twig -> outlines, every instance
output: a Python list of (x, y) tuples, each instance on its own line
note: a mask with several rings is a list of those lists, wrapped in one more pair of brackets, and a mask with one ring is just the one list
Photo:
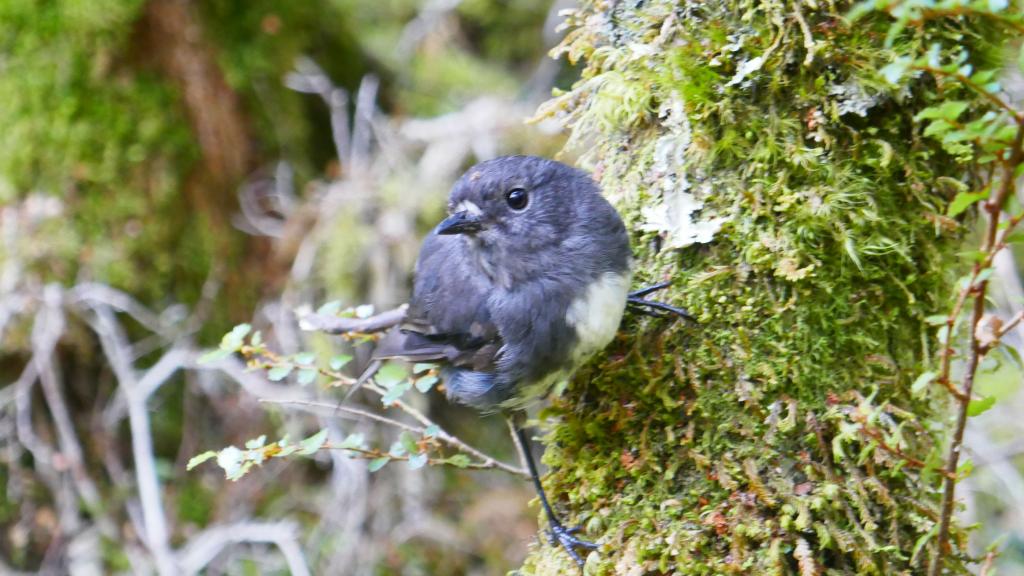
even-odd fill
[(331, 334), (348, 334), (352, 333), (367, 334), (379, 332), (398, 325), (405, 319), (407, 305), (403, 305), (397, 308), (383, 312), (367, 318), (346, 318), (300, 310), (296, 312), (301, 330), (309, 331), (320, 331)]
[(199, 574), (223, 549), (232, 544), (246, 542), (258, 543), (262, 542), (275, 544), (282, 552), (290, 572), (294, 576), (309, 576), (310, 572), (303, 554), (297, 543), (299, 528), (294, 522), (286, 521), (273, 523), (261, 522), (241, 522), (210, 527), (192, 537), (179, 553), (178, 562), (184, 575)]
[(979, 576), (987, 576), (991, 573), (994, 563), (997, 554), (995, 550), (990, 550), (992, 551), (987, 552), (985, 558), (981, 567), (979, 571)]
[(425, 428), (414, 426), (365, 410), (345, 405), (332, 406), (328, 403), (300, 400), (280, 400), (260, 398), (259, 403), (274, 404), (285, 406), (297, 406), (317, 415), (330, 416), (332, 412), (340, 412), (365, 418), (379, 422), (417, 434), (424, 434)]
[[(130, 346), (110, 309), (104, 306), (92, 304), (92, 309), (96, 317), (91, 323), (99, 338), (104, 353), (111, 365), (126, 402), (133, 456), (145, 531), (145, 541), (153, 556), (160, 574), (172, 574), (177, 571), (169, 540), (169, 529), (161, 498), (160, 484), (156, 468), (147, 403), (148, 397), (141, 387), (136, 373), (129, 359)], [(147, 384), (148, 392), (155, 391), (159, 384)], [(160, 373), (166, 373), (166, 364), (160, 367)], [(179, 353), (172, 349), (167, 355)]]
[(997, 334), (998, 337), (1001, 337), (1008, 333), (1017, 327), (1021, 322), (1024, 318), (1024, 310), (1021, 310), (1015, 315), (1006, 323), (1001, 327)]
[[(412, 426), (378, 414), (357, 408), (343, 405), (336, 406), (328, 403), (297, 400), (280, 400), (260, 399), (260, 402), (296, 406), (306, 409), (312, 409), (318, 414), (324, 416), (326, 411), (338, 411), (363, 417), (393, 426), (421, 435), (425, 433), (426, 427), (437, 426), (438, 431), (436, 438), (461, 452), (477, 458), (480, 462), (470, 467), (483, 469), (496, 468), (523, 477), (529, 477), (525, 469), (508, 464), (488, 455), (446, 432), (419, 411), (404, 403), (396, 402), (396, 405), (402, 404), (401, 409), (421, 423), (423, 427)], [(368, 388), (377, 388), (381, 393), (385, 391), (369, 384)]]
[(102, 503), (100, 493), (85, 469), (83, 451), (74, 428), (70, 413), (60, 391), (59, 378), (53, 357), (58, 339), (63, 331), (63, 315), (60, 309), (62, 292), (59, 286), (51, 284), (44, 288), (43, 299), (43, 308), (37, 316), (32, 333), (33, 356), (32, 361), (57, 431), (62, 456), (68, 460), (75, 484), (82, 498), (94, 513), (102, 510)]
[[(407, 461), (411, 459), (409, 455), (396, 456), (378, 449), (370, 449), (348, 446), (341, 446), (326, 444), (322, 448), (329, 450), (333, 450), (348, 451), (366, 459), (386, 458), (390, 460), (399, 461)], [(497, 467), (494, 462), (469, 462), (471, 463), (458, 467), (468, 469), (493, 469)], [(428, 458), (427, 463), (434, 466), (439, 465), (446, 464), (445, 458)]]

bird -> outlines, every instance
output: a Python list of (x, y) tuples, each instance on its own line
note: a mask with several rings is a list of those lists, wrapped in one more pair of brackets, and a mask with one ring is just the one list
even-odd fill
[(389, 359), (438, 364), (448, 400), (489, 412), (501, 412), (508, 418), (521, 458), (525, 461), (550, 526), (547, 531), (551, 545), (560, 545), (581, 568), (584, 563), (577, 549), (594, 550), (597, 546), (576, 536), (578, 529), (565, 527), (553, 510), (544, 491), (522, 422), (523, 410), (550, 393), (551, 389), (613, 340), (628, 303), (691, 319), (685, 310), (644, 298), (669, 283), (630, 292), (633, 258), (626, 227), (618, 213), (588, 173), (554, 160), (533, 156), (504, 156), (480, 162), (465, 172), (450, 190), (446, 217), (425, 237), (415, 266), (412, 295), (402, 322), (383, 336), (374, 351), (372, 368)]

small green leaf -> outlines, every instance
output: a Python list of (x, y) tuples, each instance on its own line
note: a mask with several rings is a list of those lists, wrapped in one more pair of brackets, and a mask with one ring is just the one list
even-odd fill
[(251, 461), (243, 461), (241, 465), (235, 470), (230, 473), (226, 472), (226, 479), (233, 481), (236, 481), (240, 479), (252, 468), (253, 464)]
[(425, 454), (416, 454), (411, 456), (408, 460), (408, 466), (410, 470), (415, 470), (421, 468), (428, 463), (428, 456)]
[(278, 449), (277, 453), (272, 456), (276, 458), (285, 458), (297, 452), (300, 448), (300, 446), (289, 441), (287, 434), (277, 443)]
[(446, 459), (445, 462), (459, 468), (464, 468), (468, 467), (471, 463), (470, 459), (467, 455), (463, 454), (456, 454)]
[(990, 82), (996, 75), (998, 71), (989, 69), (991, 70), (982, 70), (970, 77), (970, 80), (976, 84), (982, 85)]
[(1019, 371), (1024, 369), (1024, 363), (1017, 348), (1013, 346), (1008, 346), (1000, 342), (1000, 348), (1009, 359), (1013, 361), (1017, 370)]
[(336, 371), (340, 370), (352, 360), (352, 356), (345, 354), (340, 354), (332, 357), (330, 361), (329, 365), (332, 370)]
[(400, 440), (394, 441), (388, 451), (389, 456), (396, 458), (400, 458), (404, 456), (408, 453), (403, 444)]
[(294, 367), (290, 364), (284, 364), (275, 366), (268, 371), (267, 374), (268, 379), (275, 382), (280, 381), (287, 377), (293, 371)]
[(929, 124), (925, 129), (923, 133), (924, 136), (929, 137), (934, 136), (939, 137), (947, 133), (955, 127), (946, 120), (939, 119), (931, 122)]
[(947, 315), (937, 314), (939, 315), (931, 315), (925, 318), (925, 322), (930, 325), (935, 326), (945, 325), (947, 323), (948, 317)]
[(382, 458), (377, 458), (370, 461), (367, 466), (368, 471), (372, 473), (378, 471), (384, 467), (391, 459), (387, 457), (380, 457)]
[(987, 281), (991, 278), (994, 273), (994, 268), (990, 267), (980, 270), (975, 279), (975, 285), (980, 284)]
[(968, 107), (968, 103), (964, 101), (947, 101), (939, 105), (926, 108), (920, 111), (915, 117), (915, 121), (919, 121), (927, 119), (939, 119), (952, 122), (956, 120), (963, 112)]
[(385, 406), (389, 406), (400, 400), (404, 393), (410, 389), (411, 385), (407, 382), (402, 382), (392, 386), (381, 398), (382, 404)]
[(412, 367), (412, 373), (417, 374), (428, 371), (434, 367), (434, 364), (424, 363), (415, 363)]
[(997, 399), (993, 396), (989, 396), (987, 397), (983, 397), (979, 399), (973, 399), (968, 403), (967, 412), (968, 416), (973, 417), (979, 416), (991, 408), (995, 403)]
[(314, 364), (316, 358), (314, 354), (310, 352), (300, 352), (302, 353), (295, 354), (293, 358), (295, 363), (308, 366)]
[(987, 189), (976, 193), (964, 192), (958, 193), (948, 207), (947, 211), (947, 215), (951, 217), (955, 217), (963, 212), (973, 204), (981, 200), (986, 199), (989, 195)]
[(198, 358), (197, 361), (200, 364), (205, 364), (219, 361), (232, 355), (235, 351), (218, 348), (213, 350), (208, 351)]
[(341, 302), (337, 300), (333, 300), (327, 302), (322, 305), (316, 310), (316, 314), (333, 316), (337, 314), (341, 308)]
[(218, 454), (216, 451), (207, 451), (193, 457), (188, 461), (186, 469), (189, 471), (193, 470), (195, 467), (213, 458), (216, 458)]
[(406, 379), (408, 375), (406, 368), (402, 365), (394, 362), (390, 362), (383, 365), (377, 373), (374, 378), (377, 383), (385, 388), (389, 388)]
[(441, 430), (439, 426), (435, 424), (432, 424), (424, 429), (423, 435), (428, 438), (432, 438), (436, 437), (440, 434)]
[(367, 304), (366, 304), (355, 307), (355, 316), (362, 319), (368, 318), (373, 315), (374, 311), (373, 305)]
[(968, 477), (972, 473), (974, 469), (974, 465), (973, 461), (968, 458), (958, 465), (956, 472), (956, 476), (961, 479)]
[(422, 393), (426, 393), (430, 391), (430, 390), (438, 380), (437, 376), (431, 375), (427, 375), (422, 377), (415, 381), (415, 385), (416, 389)]
[(257, 438), (248, 440), (245, 444), (245, 447), (250, 450), (253, 450), (261, 448), (265, 445), (266, 435), (262, 435)]
[(917, 377), (911, 387), (912, 394), (917, 395), (924, 391), (930, 383), (932, 383), (937, 377), (936, 373), (930, 371), (926, 371)]
[(328, 433), (327, 429), (323, 429), (315, 434), (303, 440), (299, 444), (300, 448), (297, 453), (300, 455), (310, 455), (316, 452), (323, 447), (326, 442)]
[(981, 262), (987, 257), (987, 253), (983, 251), (979, 250), (970, 250), (961, 252), (957, 253), (957, 255), (963, 258), (973, 262)]
[(304, 368), (298, 371), (297, 381), (299, 384), (304, 386), (313, 383), (316, 379), (318, 375), (318, 372), (316, 368)]
[(359, 433), (354, 433), (349, 435), (337, 446), (344, 449), (350, 449), (354, 448), (359, 449), (363, 448), (365, 444), (365, 439), (363, 434)]
[(912, 550), (911, 563), (915, 562), (918, 555), (924, 548), (928, 541), (935, 537), (939, 527), (937, 523), (933, 528), (918, 538), (915, 543)]
[(261, 331), (257, 331), (253, 333), (250, 339), (250, 345), (254, 347), (259, 347), (263, 345), (262, 335)]
[(408, 431), (404, 431), (400, 434), (399, 441), (408, 453), (413, 454), (419, 452), (419, 447), (415, 438)]
[(244, 343), (244, 338), (251, 330), (251, 325), (243, 323), (236, 326), (228, 333), (223, 336), (220, 345), (220, 349), (233, 352), (239, 350)]
[(890, 84), (895, 85), (905, 76), (912, 62), (911, 58), (907, 57), (899, 57), (893, 62), (880, 69), (879, 72), (884, 79)]

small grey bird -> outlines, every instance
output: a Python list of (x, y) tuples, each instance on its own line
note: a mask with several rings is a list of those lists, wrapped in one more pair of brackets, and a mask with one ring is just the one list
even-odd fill
[[(391, 358), (439, 364), (449, 399), (485, 410), (514, 411), (547, 394), (552, 386), (613, 339), (628, 301), (685, 316), (685, 311), (642, 297), (665, 284), (630, 294), (632, 256), (624, 223), (588, 174), (555, 161), (531, 156), (508, 156), (485, 161), (468, 170), (453, 186), (448, 205), (449, 216), (424, 240), (416, 266), (413, 292), (403, 324), (383, 337), (374, 354), (376, 360)], [(512, 425), (551, 525), (549, 535), (582, 566), (576, 547), (593, 549), (595, 545), (578, 539), (556, 519), (541, 486), (525, 432), (520, 426)]]

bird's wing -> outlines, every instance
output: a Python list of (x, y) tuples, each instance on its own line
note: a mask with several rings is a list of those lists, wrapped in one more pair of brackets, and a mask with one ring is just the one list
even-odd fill
[(413, 295), (403, 324), (390, 332), (379, 342), (374, 354), (375, 359), (397, 358), (417, 362), (443, 362), (454, 367), (484, 372), (493, 371), (502, 343), (497, 327), (491, 318), (487, 298), (491, 290), (491, 280), (472, 264), (464, 250), (461, 238), (431, 234), (425, 241), (419, 257)]

